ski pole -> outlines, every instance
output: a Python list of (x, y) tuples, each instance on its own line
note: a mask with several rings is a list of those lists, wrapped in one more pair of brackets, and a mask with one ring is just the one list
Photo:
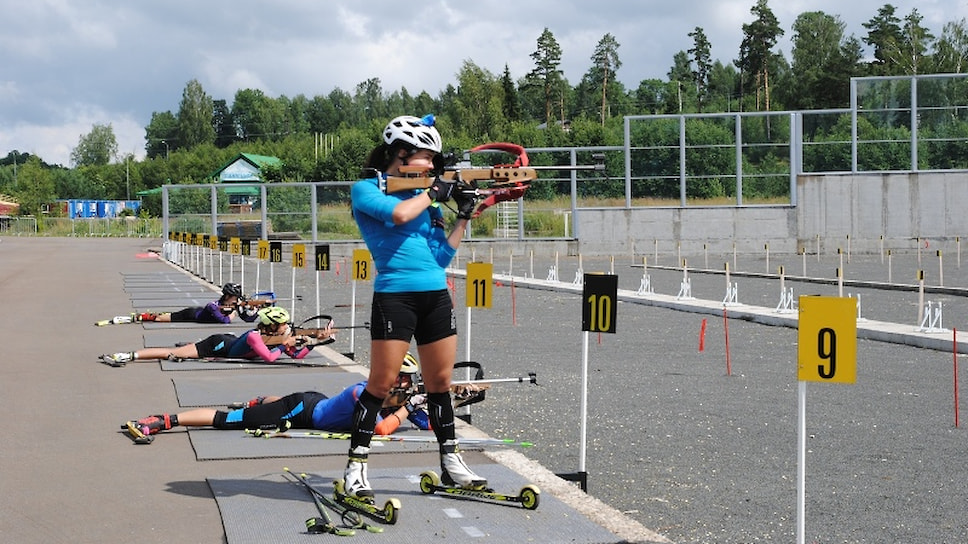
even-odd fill
[(355, 529), (363, 529), (372, 533), (383, 533), (383, 528), (371, 525), (365, 522), (357, 512), (347, 507), (341, 505), (335, 502), (329, 497), (313, 486), (308, 480), (308, 476), (304, 473), (297, 474), (291, 471), (288, 467), (284, 467), (284, 470), (307, 488), (314, 498), (328, 506), (341, 515), (342, 521)]
[[(348, 440), (352, 437), (351, 433), (345, 433), (321, 431), (277, 431), (257, 429), (253, 430), (247, 429), (246, 433), (254, 437), (269, 438), (302, 438)], [(509, 439), (468, 437), (459, 439), (460, 443), (467, 445), (495, 445), (529, 447), (535, 446), (532, 442)], [(395, 442), (430, 443), (436, 443), (438, 439), (434, 436), (391, 436), (375, 435), (370, 439), (374, 441)]]
[(336, 527), (325, 507), (306, 481), (303, 477), (292, 472), (288, 467), (284, 467), (284, 471), (294, 476), (307, 487), (316, 507), (322, 518), (310, 518), (306, 520), (306, 527), (308, 532), (313, 533), (327, 533), (339, 536), (355, 536), (355, 531), (351, 529), (347, 529)]

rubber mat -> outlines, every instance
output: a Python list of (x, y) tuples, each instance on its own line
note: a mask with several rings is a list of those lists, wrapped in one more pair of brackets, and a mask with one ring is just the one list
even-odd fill
[[(187, 431), (198, 461), (216, 460), (301, 457), (330, 455), (345, 456), (349, 447), (349, 441), (341, 438), (267, 438), (255, 437), (242, 431), (231, 431), (208, 428), (195, 428)], [(438, 447), (436, 442), (430, 441), (434, 436), (431, 431), (422, 431), (407, 422), (391, 437), (405, 440), (386, 441), (375, 439), (371, 442), (370, 454), (429, 452), (436, 451)], [(406, 437), (412, 437), (427, 441), (407, 442)], [(468, 452), (474, 449), (472, 445), (463, 449)]]
[(162, 371), (205, 371), (251, 369), (290, 369), (302, 367), (323, 368), (334, 368), (343, 366), (325, 357), (319, 357), (311, 355), (299, 360), (282, 357), (276, 362), (229, 360), (196, 360), (174, 361), (162, 360), (160, 365)]
[[(456, 499), (422, 494), (419, 488), (419, 473), (428, 468), (403, 466), (389, 469), (370, 469), (368, 478), (380, 502), (395, 496), (401, 503), (397, 524), (383, 525), (365, 516), (367, 523), (384, 527), (384, 533), (377, 534), (357, 529), (352, 542), (420, 544), (436, 539), (455, 541), (618, 543), (620, 539), (551, 495), (541, 495), (537, 510), (527, 510), (517, 505), (494, 504), (468, 499)], [(319, 515), (307, 490), (300, 484), (287, 479), (280, 466), (280, 473), (247, 477), (207, 479), (221, 512), (228, 544), (317, 542), (327, 536), (307, 534), (305, 520)], [(471, 465), (475, 472), (487, 478), (491, 486), (504, 493), (516, 495), (526, 483), (522, 476), (498, 464)], [(295, 471), (306, 471), (312, 484), (330, 495), (333, 480), (342, 474), (315, 474), (305, 466), (290, 466)]]
[(339, 369), (321, 369), (320, 371), (296, 372), (275, 372), (255, 374), (237, 374), (210, 376), (189, 375), (176, 377), (172, 379), (179, 405), (183, 407), (204, 406), (225, 406), (235, 402), (246, 401), (257, 396), (277, 395), (281, 396), (294, 392), (317, 391), (329, 397), (334, 396), (349, 386), (365, 380), (364, 375)]

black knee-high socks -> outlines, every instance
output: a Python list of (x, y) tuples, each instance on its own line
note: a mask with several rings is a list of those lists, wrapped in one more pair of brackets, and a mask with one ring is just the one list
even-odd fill
[(438, 443), (441, 444), (448, 440), (454, 440), (456, 436), (455, 431), (455, 418), (452, 400), (449, 392), (443, 392), (441, 393), (431, 393), (427, 395), (427, 401), (429, 420), (437, 438)]
[(373, 435), (377, 417), (384, 400), (371, 395), (365, 388), (358, 400), (354, 409), (353, 419), (354, 423), (353, 431), (351, 436), (350, 451), (359, 446), (369, 447)]

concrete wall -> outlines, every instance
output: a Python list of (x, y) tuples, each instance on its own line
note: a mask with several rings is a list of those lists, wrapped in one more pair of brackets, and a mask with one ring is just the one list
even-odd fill
[(771, 252), (794, 253), (803, 246), (811, 253), (816, 251), (818, 235), (823, 253), (845, 247), (850, 237), (851, 251), (878, 252), (883, 241), (884, 249), (915, 249), (918, 238), (930, 240), (932, 249), (954, 248), (956, 237), (968, 236), (968, 172), (935, 173), (859, 174), (821, 174), (800, 176), (797, 185), (797, 206), (774, 206), (655, 208), (616, 209), (612, 208), (581, 209), (577, 214), (579, 243), (571, 249), (589, 255), (650, 255), (657, 244), (663, 254), (679, 246), (683, 253), (696, 255), (706, 249), (711, 252), (728, 253), (735, 247), (740, 253), (761, 252), (768, 243)]

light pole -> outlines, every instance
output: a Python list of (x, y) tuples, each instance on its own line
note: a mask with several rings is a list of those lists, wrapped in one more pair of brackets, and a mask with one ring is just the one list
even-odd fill
[(166, 149), (166, 162), (169, 158), (169, 145), (166, 140), (162, 140), (161, 143), (165, 145)]

